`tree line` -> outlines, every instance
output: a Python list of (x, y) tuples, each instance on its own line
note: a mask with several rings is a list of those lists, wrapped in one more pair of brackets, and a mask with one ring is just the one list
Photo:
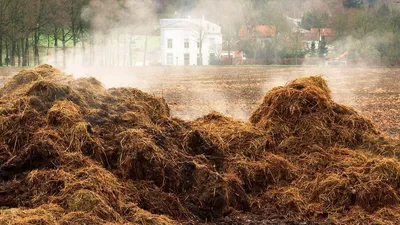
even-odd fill
[[(396, 1), (384, 0), (380, 1), (372, 0), (322, 0), (318, 1), (298, 0), (288, 0), (276, 1), (272, 0), (260, 1), (253, 1), (246, 1), (255, 17), (249, 18), (248, 24), (263, 24), (277, 27), (277, 35), (266, 40), (255, 39), (240, 43), (240, 49), (244, 51), (248, 57), (271, 62), (283, 58), (294, 58), (315, 57), (324, 58), (326, 54), (328, 45), (330, 47), (329, 56), (334, 59), (347, 51), (349, 60), (365, 60), (382, 59), (397, 65), (400, 57), (400, 3)], [(311, 28), (316, 28), (320, 30), (324, 28), (331, 28), (335, 34), (327, 40), (323, 37), (319, 40), (315, 40), (310, 46), (305, 44), (307, 38), (305, 33), (310, 32)], [(302, 18), (297, 23), (287, 18)]]
[[(132, 65), (134, 54), (129, 50), (137, 35), (143, 36), (147, 47), (147, 36), (157, 35), (158, 19), (190, 14), (200, 16), (204, 15), (208, 20), (217, 22), (223, 28), (224, 50), (242, 49), (250, 59), (303, 58), (309, 56), (323, 56), (328, 45), (334, 45), (337, 55), (349, 50), (349, 56), (356, 58), (383, 58), (395, 59), (400, 57), (400, 4), (390, 0), (320, 0), (316, 1), (304, 0), (130, 0), (0, 0), (0, 66), (8, 65), (15, 66), (30, 66), (39, 64), (49, 57), (56, 64), (66, 66), (68, 54), (75, 60), (75, 55), (83, 55), (82, 63), (91, 64), (98, 62), (102, 64)], [(242, 43), (238, 38), (238, 31), (244, 24), (249, 30), (258, 25), (268, 25), (276, 27), (277, 35), (267, 40), (253, 39)], [(317, 45), (305, 46), (301, 37), (302, 30), (309, 30), (313, 28), (331, 28), (335, 30), (335, 38), (329, 41), (321, 40)], [(298, 25), (290, 21), (290, 17), (297, 18), (302, 17)]]
[[(307, 11), (302, 18), (301, 25), (303, 29), (330, 27), (335, 30), (335, 42), (339, 45), (352, 45), (351, 50), (363, 57), (374, 57), (374, 56), (395, 58), (400, 56), (400, 13), (399, 9), (400, 5), (395, 3), (391, 5), (386, 3), (379, 4), (378, 1), (369, 0), (368, 4), (361, 1), (352, 0), (345, 4), (343, 8), (338, 7), (334, 8), (330, 11), (330, 15), (326, 12), (319, 12), (316, 10), (311, 10)], [(336, 46), (337, 48), (344, 47), (348, 48), (350, 46)]]
[(40, 48), (45, 46), (48, 54), (51, 48), (58, 56), (57, 52), (61, 51), (65, 52), (69, 43), (72, 43), (72, 46), (76, 46), (79, 42), (83, 43), (87, 42), (87, 36), (89, 25), (81, 16), (83, 8), (88, 4), (89, 0), (0, 0), (0, 66), (7, 64), (14, 66), (22, 66), (35, 65), (39, 64), (41, 60), (40, 55)]

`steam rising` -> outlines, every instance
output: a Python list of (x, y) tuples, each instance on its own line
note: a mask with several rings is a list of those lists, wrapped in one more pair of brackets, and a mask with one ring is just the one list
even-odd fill
[[(180, 110), (179, 116), (189, 119), (203, 115), (213, 110), (227, 114), (246, 121), (253, 108), (247, 108), (244, 100), (237, 99), (233, 108), (231, 102), (236, 99), (228, 94), (220, 85), (229, 85), (224, 81), (203, 83), (195, 77), (199, 70), (204, 69), (204, 73), (210, 72), (209, 77), (218, 78), (218, 73), (225, 70), (198, 68), (171, 68), (165, 67), (135, 68), (131, 65), (144, 66), (131, 58), (141, 59), (149, 58), (151, 54), (139, 51), (144, 46), (134, 46), (139, 42), (143, 45), (143, 38), (160, 34), (157, 7), (152, 0), (126, 0), (122, 1), (106, 0), (92, 0), (83, 12), (82, 17), (90, 23), (92, 28), (91, 33), (86, 39), (86, 47), (81, 42), (74, 48), (69, 49), (64, 65), (60, 64), (61, 55), (56, 58), (60, 60), (56, 63), (53, 56), (48, 56), (47, 63), (64, 66), (66, 72), (78, 77), (87, 76), (95, 76), (108, 87), (132, 86), (159, 95), (163, 95), (174, 88), (181, 88), (186, 89), (186, 96), (179, 96), (189, 102), (194, 101), (202, 105)], [(282, 70), (278, 67), (272, 70), (271, 74), (264, 74), (268, 79), (261, 79), (258, 89), (260, 98), (269, 90), (274, 87), (284, 85), (290, 80), (296, 77), (320, 74), (324, 74), (332, 86), (334, 96), (336, 100), (350, 104), (355, 104), (352, 89), (351, 77), (341, 75), (348, 73), (349, 68), (343, 69), (310, 68), (306, 67), (296, 70), (296, 74), (292, 74), (294, 70)], [(237, 27), (245, 23), (246, 17), (243, 10), (243, 0), (202, 0), (189, 12), (178, 12), (174, 16), (198, 18), (204, 17), (209, 20), (222, 26), (223, 35), (237, 35)], [(394, 37), (389, 34), (372, 33), (360, 41), (350, 36), (333, 44), (339, 54), (352, 47), (358, 46), (362, 48), (372, 43), (384, 42)], [(172, 98), (170, 103), (174, 108), (179, 108), (180, 100)], [(314, 1), (313, 7), (321, 8), (325, 7), (323, 1)], [(363, 49), (363, 52), (372, 51), (372, 55), (380, 56), (378, 52), (370, 49)], [(278, 1), (276, 6), (285, 9), (290, 9), (290, 5), (280, 5)], [(188, 76), (191, 70), (198, 71), (193, 73), (193, 77)], [(253, 106), (257, 105), (259, 99), (254, 99)], [(185, 82), (185, 86), (179, 86), (179, 82)], [(143, 61), (146, 65), (151, 62)]]

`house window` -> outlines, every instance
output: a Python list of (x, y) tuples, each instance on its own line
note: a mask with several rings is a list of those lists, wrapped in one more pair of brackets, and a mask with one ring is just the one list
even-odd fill
[(190, 64), (190, 54), (186, 53), (184, 55), (184, 65), (186, 66)]
[(184, 48), (187, 49), (189, 48), (189, 39), (184, 39)]
[(172, 39), (168, 39), (168, 48), (173, 48), (173, 40)]
[(173, 54), (172, 53), (168, 53), (167, 56), (166, 60), (167, 58), (167, 65), (173, 65)]

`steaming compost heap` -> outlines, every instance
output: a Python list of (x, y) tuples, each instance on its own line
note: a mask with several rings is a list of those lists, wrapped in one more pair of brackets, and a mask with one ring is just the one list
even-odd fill
[(252, 115), (248, 124), (215, 112), (193, 121), (185, 121), (170, 117), (168, 106), (162, 98), (158, 98), (133, 88), (118, 88), (106, 89), (94, 78), (73, 78), (48, 65), (42, 65), (29, 70), (23, 70), (1, 88), (0, 117), (0, 224), (179, 224), (184, 222), (229, 224), (250, 221), (306, 221), (338, 223), (400, 224), (400, 141), (386, 139), (368, 119), (364, 118), (351, 108), (335, 103), (323, 77), (313, 77), (297, 79), (283, 87), (277, 87), (267, 93), (261, 105)]

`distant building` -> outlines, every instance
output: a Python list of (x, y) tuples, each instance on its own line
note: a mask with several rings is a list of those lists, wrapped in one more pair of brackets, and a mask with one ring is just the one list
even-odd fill
[(318, 34), (313, 33), (309, 32), (305, 32), (307, 33), (301, 33), (301, 39), (305, 48), (311, 49), (312, 47), (312, 43), (314, 43), (315, 47), (315, 49), (318, 49), (319, 45), (319, 43), (321, 39)]
[(331, 28), (311, 28), (310, 33), (318, 36), (319, 40), (322, 40), (322, 37), (325, 37), (326, 40), (329, 41), (333, 40), (336, 34), (335, 30)]
[(244, 40), (253, 39), (251, 38), (264, 39), (269, 39), (275, 37), (277, 34), (277, 30), (276, 26), (262, 25), (258, 25), (252, 28), (249, 28), (244, 25), (240, 28), (239, 33), (239, 39)]
[[(328, 28), (311, 28), (311, 30), (310, 31), (298, 28), (296, 29), (301, 30), (300, 35), (301, 33), (301, 41), (303, 42), (303, 46), (308, 49), (309, 49), (313, 48), (312, 47), (313, 42), (316, 50), (317, 49), (318, 50), (320, 42), (323, 37), (329, 43), (333, 40), (334, 40), (336, 33), (334, 29)], [(329, 47), (328, 45), (328, 50), (332, 50)]]
[(220, 57), (222, 66), (223, 65), (230, 65), (235, 63), (233, 62), (242, 61), (246, 59), (246, 58), (244, 55), (243, 51), (235, 51), (231, 50), (230, 52), (228, 51), (222, 51), (221, 57)]
[(161, 65), (176, 65), (180, 66), (187, 65), (210, 65), (216, 60), (218, 61), (222, 51), (222, 40), (221, 27), (203, 19), (164, 19), (160, 20), (161, 40)]

